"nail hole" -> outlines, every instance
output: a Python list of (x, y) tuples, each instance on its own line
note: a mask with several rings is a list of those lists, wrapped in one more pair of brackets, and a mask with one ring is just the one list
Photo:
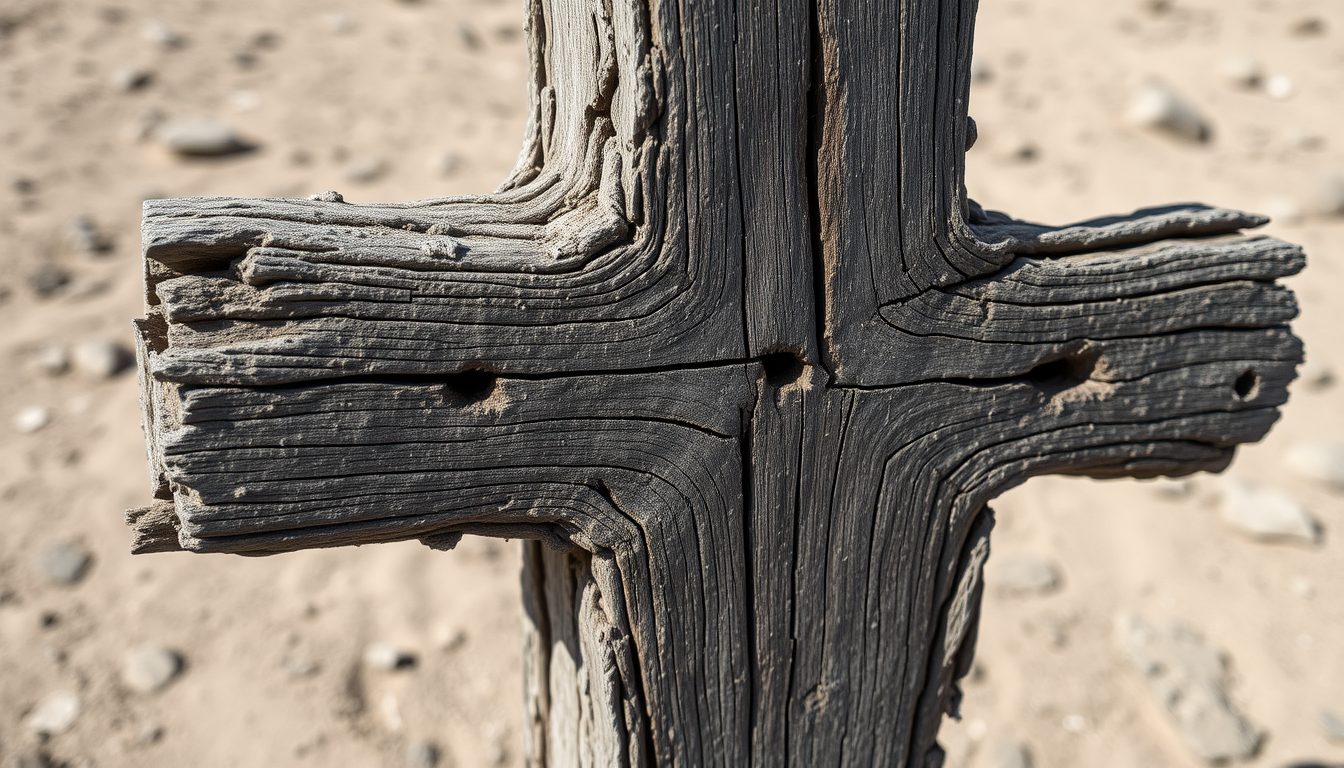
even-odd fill
[(1054, 394), (1075, 387), (1089, 380), (1096, 366), (1098, 355), (1079, 352), (1043, 362), (1039, 364), (1026, 374), (1025, 378), (1034, 386), (1049, 394)]
[(1249, 369), (1240, 375), (1235, 381), (1233, 385), (1234, 392), (1237, 398), (1244, 401), (1253, 398), (1258, 390), (1260, 380), (1257, 372), (1253, 369)]
[(762, 360), (762, 364), (767, 383), (777, 387), (783, 386), (797, 380), (802, 374), (805, 366), (802, 360), (795, 352), (777, 352), (765, 355)]
[(485, 371), (474, 369), (470, 369), (449, 376), (444, 388), (452, 401), (456, 403), (465, 405), (479, 402), (488, 398), (494, 390), (497, 380), (495, 375)]

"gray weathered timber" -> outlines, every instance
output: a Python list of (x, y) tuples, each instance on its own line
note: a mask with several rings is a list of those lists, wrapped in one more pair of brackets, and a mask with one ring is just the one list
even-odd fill
[(146, 316), (136, 328), (155, 503), (127, 514), (138, 553), (182, 550), (260, 555), (309, 548), (412, 539), (450, 550), (465, 533), (524, 539), (526, 753), (532, 766), (939, 766), (939, 718), (959, 705), (957, 682), (971, 664), (995, 495), (1033, 475), (1148, 476), (1224, 468), (1237, 444), (1259, 439), (1276, 419), (1302, 350), (1286, 326), (1297, 311), (1291, 294), (1273, 282), (1303, 268), (1301, 250), (1276, 239), (1240, 235), (1263, 217), (1187, 203), (1055, 227), (1017, 221), (969, 201), (963, 183), (974, 0), (529, 1), (530, 122), (516, 170), (495, 194), (356, 206), (329, 192), (306, 199), (187, 199), (145, 203)]

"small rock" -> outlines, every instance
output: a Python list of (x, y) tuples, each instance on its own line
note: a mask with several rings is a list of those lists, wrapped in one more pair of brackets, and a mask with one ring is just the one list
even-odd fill
[(308, 200), (315, 201), (337, 203), (344, 203), (345, 201), (342, 194), (333, 190), (322, 192), (308, 196)]
[(1293, 95), (1295, 88), (1294, 81), (1288, 76), (1281, 75), (1272, 77), (1265, 81), (1265, 90), (1267, 95), (1276, 100), (1283, 100), (1287, 99)]
[(1055, 564), (1046, 558), (1028, 554), (992, 555), (986, 567), (986, 581), (998, 592), (1011, 595), (1043, 594), (1052, 591), (1058, 587), (1060, 580), (1059, 570)]
[(382, 671), (391, 671), (410, 668), (416, 665), (417, 660), (415, 654), (385, 643), (375, 643), (368, 646), (364, 654), (364, 662), (370, 668)]
[(122, 671), (122, 680), (125, 685), (133, 690), (143, 693), (151, 693), (162, 689), (178, 677), (182, 668), (182, 659), (176, 652), (164, 646), (156, 644), (145, 644), (131, 649), (124, 657)]
[(1148, 486), (1159, 496), (1168, 499), (1180, 499), (1189, 497), (1195, 488), (1193, 482), (1187, 478), (1176, 478), (1158, 477), (1148, 482)]
[(434, 158), (430, 164), (431, 169), (444, 176), (452, 176), (462, 167), (462, 160), (461, 156), (454, 152), (449, 151), (441, 153)]
[(168, 49), (180, 48), (185, 42), (181, 35), (167, 25), (157, 21), (149, 21), (142, 28), (142, 37), (147, 41)]
[(308, 677), (317, 674), (321, 668), (320, 663), (309, 657), (300, 655), (288, 654), (281, 659), (281, 664), (287, 673), (293, 677)]
[(1127, 114), (1128, 121), (1135, 126), (1164, 132), (1170, 135), (1195, 143), (1202, 143), (1209, 140), (1211, 132), (1208, 122), (1193, 103), (1163, 84), (1149, 83), (1137, 91), (1130, 103)]
[(1326, 216), (1344, 216), (1344, 176), (1337, 174), (1331, 174), (1318, 179), (1312, 190), (1312, 207), (1316, 213)]
[(96, 378), (110, 378), (128, 367), (131, 361), (131, 354), (119, 345), (105, 339), (94, 338), (82, 341), (73, 349), (73, 361), (76, 368), (83, 373)]
[(70, 277), (67, 272), (53, 265), (43, 264), (27, 276), (28, 286), (40, 297), (45, 298), (52, 296), (69, 284)]
[(1033, 141), (1024, 136), (1009, 135), (1000, 140), (998, 144), (1001, 154), (1005, 159), (1016, 162), (1027, 163), (1038, 159), (1040, 155), (1040, 149)]
[(42, 347), (34, 355), (32, 359), (33, 365), (43, 373), (54, 376), (63, 374), (69, 369), (70, 361), (69, 356), (64, 347), (55, 344)]
[(1327, 388), (1335, 382), (1335, 375), (1331, 366), (1317, 355), (1309, 355), (1307, 359), (1299, 369), (1299, 378), (1309, 389), (1318, 390)]
[(1333, 742), (1340, 743), (1344, 743), (1344, 718), (1329, 710), (1323, 708), (1317, 711), (1317, 719), (1327, 739)]
[(1258, 61), (1252, 58), (1243, 56), (1234, 56), (1223, 61), (1221, 68), (1221, 74), (1231, 85), (1238, 88), (1250, 90), (1259, 87), (1264, 77), (1263, 69)]
[(466, 24), (459, 24), (457, 29), (460, 40), (467, 49), (473, 50), (477, 50), (481, 48), (482, 44), (480, 37), (473, 28)]
[(1212, 762), (1250, 758), (1258, 749), (1262, 734), (1233, 708), (1226, 693), (1226, 662), (1223, 652), (1209, 644), (1193, 629), (1176, 622), (1153, 625), (1134, 615), (1122, 615), (1117, 622), (1117, 641), (1137, 671), (1145, 677), (1152, 692), (1173, 720), (1185, 743), (1199, 758)]
[(345, 14), (332, 12), (325, 15), (324, 20), (330, 31), (337, 34), (344, 34), (354, 31), (356, 26), (353, 20)]
[(432, 743), (425, 741), (416, 741), (407, 745), (406, 749), (403, 755), (403, 763), (408, 768), (434, 768), (439, 764), (440, 756), (438, 748)]
[(994, 76), (994, 72), (991, 66), (983, 57), (973, 54), (971, 65), (971, 78), (973, 83), (987, 83), (993, 80)]
[(1254, 485), (1235, 478), (1224, 478), (1220, 488), (1221, 496), (1220, 512), (1225, 523), (1253, 539), (1264, 541), (1293, 541), (1316, 543), (1320, 537), (1320, 527), (1315, 518), (1301, 505), (1285, 493), (1277, 489)]
[(41, 700), (25, 721), (28, 728), (36, 734), (46, 736), (58, 735), (68, 730), (73, 726), (81, 711), (81, 701), (75, 693), (66, 691), (59, 691), (50, 694)]
[(1290, 34), (1301, 37), (1311, 37), (1324, 35), (1327, 29), (1326, 21), (1319, 17), (1307, 17), (1295, 21), (1289, 28)]
[(261, 99), (257, 91), (244, 89), (235, 91), (230, 97), (230, 104), (235, 111), (240, 112), (248, 112), (257, 109), (261, 103)]
[(1266, 199), (1261, 207), (1264, 212), (1277, 224), (1287, 225), (1291, 226), (1299, 224), (1303, 221), (1303, 211), (1300, 205), (1293, 198), (1285, 196), (1277, 196)]
[(344, 172), (347, 179), (359, 183), (369, 183), (375, 181), (384, 175), (387, 170), (387, 165), (380, 158), (363, 158), (354, 161), (347, 165)]
[(1316, 590), (1314, 583), (1310, 580), (1304, 577), (1299, 576), (1292, 579), (1290, 583), (1290, 588), (1295, 595), (1303, 599), (1310, 599), (1314, 597)]
[(51, 419), (51, 413), (49, 409), (41, 406), (29, 406), (18, 411), (13, 420), (14, 427), (21, 433), (33, 433), (43, 428), (49, 424)]
[(1284, 465), (1297, 475), (1327, 484), (1338, 490), (1344, 490), (1344, 442), (1334, 441), (1318, 441), (1298, 444), (1289, 449), (1284, 456)]
[(994, 742), (990, 749), (991, 763), (997, 768), (1032, 768), (1032, 759), (1025, 745), (1012, 741), (1000, 739)]
[(155, 723), (147, 723), (138, 730), (136, 737), (139, 742), (143, 744), (152, 744), (158, 742), (163, 736), (164, 730), (161, 726)]
[(111, 250), (113, 245), (111, 240), (90, 217), (81, 216), (72, 220), (69, 224), (66, 231), (67, 240), (77, 249), (86, 253), (95, 254), (105, 253)]
[(167, 121), (158, 126), (154, 132), (158, 140), (171, 151), (183, 156), (218, 156), (240, 152), (249, 148), (229, 126), (212, 120), (200, 118), (186, 118)]
[(51, 583), (66, 586), (77, 584), (86, 574), (92, 562), (92, 554), (84, 548), (71, 544), (56, 544), (40, 550), (36, 559), (38, 568)]
[(140, 90), (150, 85), (154, 77), (154, 73), (149, 70), (137, 68), (123, 68), (115, 71), (111, 78), (112, 85), (119, 90), (129, 92)]
[(7, 768), (47, 768), (51, 768), (52, 764), (50, 759), (46, 754), (36, 751), (31, 752), (25, 752), (17, 754)]

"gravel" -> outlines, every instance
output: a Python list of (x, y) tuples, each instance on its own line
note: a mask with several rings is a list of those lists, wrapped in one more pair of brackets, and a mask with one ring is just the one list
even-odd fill
[(81, 701), (75, 693), (67, 691), (58, 691), (45, 696), (27, 717), (25, 723), (29, 730), (40, 736), (52, 736), (66, 732), (73, 726), (81, 711)]
[(39, 552), (36, 559), (37, 568), (50, 583), (65, 586), (74, 585), (83, 579), (92, 564), (92, 554), (78, 545), (63, 543), (46, 547)]
[(1238, 532), (1258, 541), (1281, 542), (1318, 543), (1321, 533), (1319, 523), (1304, 507), (1286, 493), (1275, 488), (1259, 486), (1234, 478), (1224, 478), (1221, 484), (1220, 514), (1224, 522)]
[(165, 646), (151, 643), (138, 646), (128, 651), (123, 661), (122, 680), (126, 686), (137, 692), (150, 693), (163, 689), (180, 675), (182, 668), (182, 660), (179, 654)]
[(996, 768), (1031, 768), (1032, 764), (1031, 756), (1025, 745), (1018, 742), (1000, 739), (995, 741), (990, 748), (990, 756), (992, 765)]
[(1197, 756), (1210, 762), (1244, 759), (1256, 754), (1262, 737), (1258, 730), (1232, 707), (1226, 692), (1227, 661), (1221, 651), (1208, 643), (1196, 630), (1178, 622), (1152, 624), (1135, 615), (1122, 615), (1117, 622), (1117, 643), (1138, 672), (1145, 678), (1154, 697), (1166, 710), (1188, 748)]
[(1314, 211), (1324, 216), (1337, 217), (1344, 216), (1344, 177), (1336, 173), (1319, 178), (1311, 190), (1312, 198), (1311, 204)]
[(64, 289), (70, 283), (70, 276), (68, 272), (54, 265), (45, 264), (38, 267), (27, 276), (27, 284), (36, 295), (43, 298), (49, 298)]
[(54, 376), (64, 374), (70, 367), (70, 358), (65, 348), (59, 345), (52, 344), (40, 348), (33, 356), (32, 361), (36, 368), (47, 375)]
[(75, 249), (90, 254), (103, 254), (113, 249), (112, 239), (104, 233), (92, 218), (85, 216), (79, 216), (69, 222), (66, 229), (66, 238)]

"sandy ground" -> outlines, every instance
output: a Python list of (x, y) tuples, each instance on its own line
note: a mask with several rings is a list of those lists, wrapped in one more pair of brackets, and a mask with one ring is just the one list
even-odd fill
[[(490, 190), (511, 166), (523, 128), (524, 43), (516, 0), (341, 1), (0, 0), (0, 561), (0, 766), (151, 766), (414, 765), (406, 749), (429, 742), (446, 766), (518, 765), (520, 705), (516, 545), (471, 538), (447, 556), (413, 543), (255, 559), (178, 555), (130, 557), (120, 511), (149, 500), (134, 376), (44, 370), (42, 356), (100, 339), (130, 345), (129, 321), (140, 314), (138, 209), (145, 196), (298, 195), (336, 188), (354, 203)], [(1299, 441), (1344, 437), (1344, 385), (1299, 381), (1279, 427), (1261, 444), (1244, 448), (1230, 472), (1283, 490), (1311, 509), (1326, 534), (1317, 546), (1267, 545), (1238, 536), (1218, 519), (1214, 478), (1198, 478), (1186, 497), (1163, 496), (1152, 484), (1041, 478), (1001, 497), (994, 559), (1027, 552), (1056, 563), (1061, 584), (1045, 595), (1010, 596), (990, 582), (975, 678), (968, 684), (963, 720), (944, 729), (951, 766), (991, 767), (1001, 739), (1025, 745), (1037, 766), (1201, 766), (1114, 641), (1113, 621), (1120, 611), (1185, 621), (1227, 655), (1233, 702), (1266, 736), (1252, 766), (1344, 765), (1344, 744), (1328, 742), (1317, 711), (1344, 707), (1344, 497), (1286, 471), (1282, 454)], [(1321, 178), (1344, 171), (1344, 5), (1335, 0), (1090, 0), (984, 0), (972, 107), (982, 138), (969, 155), (969, 189), (982, 204), (1052, 223), (1185, 199), (1278, 214), (1270, 232), (1306, 246), (1312, 265), (1291, 282), (1303, 306), (1296, 327), (1316, 368), (1344, 377), (1344, 339), (1335, 299), (1344, 287), (1344, 220), (1315, 214)], [(1209, 118), (1213, 138), (1197, 145), (1136, 128), (1122, 118), (1133, 89), (1153, 78), (1184, 94)], [(183, 162), (148, 137), (156, 120), (206, 116), (233, 125), (257, 150), (223, 159)], [(185, 662), (179, 676), (157, 692), (143, 693), (122, 679), (126, 651), (145, 643), (165, 644)], [(1268, 76), (1292, 79), (1285, 99), (1228, 84), (1222, 63), (1233, 54), (1256, 58)], [(43, 738), (29, 727), (43, 700), (58, 691), (76, 694), (80, 712), (65, 732)], [(38, 558), (55, 544), (88, 551), (92, 565), (74, 585), (52, 584)], [(361, 661), (370, 643), (389, 643), (415, 662), (383, 672)], [(93, 220), (111, 247), (91, 254), (67, 234), (79, 216)], [(13, 420), (32, 405), (48, 409), (51, 423), (29, 434)], [(60, 272), (69, 282), (44, 297), (34, 286)], [(136, 70), (149, 78), (138, 88), (124, 88)]]

